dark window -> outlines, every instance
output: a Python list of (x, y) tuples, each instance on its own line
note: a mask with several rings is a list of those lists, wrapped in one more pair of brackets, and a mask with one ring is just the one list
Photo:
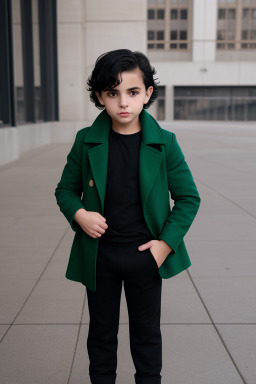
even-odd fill
[(177, 40), (177, 31), (176, 30), (172, 30), (170, 33), (170, 39), (173, 40)]
[(163, 20), (164, 18), (165, 13), (164, 9), (160, 9), (158, 10), (157, 11), (157, 18)]
[(244, 19), (248, 19), (249, 17), (250, 9), (248, 8), (243, 8), (243, 13), (242, 18)]
[(224, 19), (225, 19), (226, 15), (226, 9), (222, 8), (219, 8), (218, 11), (218, 19), (221, 19), (219, 20)]
[(154, 31), (150, 30), (148, 32), (148, 40), (154, 40)]
[(164, 40), (164, 31), (157, 31), (157, 40)]
[(180, 19), (182, 20), (186, 20), (187, 18), (187, 9), (181, 9), (180, 14)]
[(178, 19), (178, 10), (176, 9), (171, 9), (171, 19), (174, 20)]
[(247, 40), (248, 35), (248, 31), (247, 30), (243, 30), (242, 33), (242, 40)]
[(184, 31), (180, 31), (180, 40), (187, 40), (187, 32), (185, 29)]
[(217, 40), (225, 40), (225, 30), (218, 30), (217, 33)]
[(149, 9), (148, 10), (148, 18), (149, 20), (153, 20), (155, 17), (155, 10)]
[(228, 19), (230, 19), (234, 20), (235, 18), (235, 9), (228, 9)]
[(158, 97), (160, 98), (161, 97), (165, 97), (165, 87), (163, 86), (159, 86), (158, 89)]

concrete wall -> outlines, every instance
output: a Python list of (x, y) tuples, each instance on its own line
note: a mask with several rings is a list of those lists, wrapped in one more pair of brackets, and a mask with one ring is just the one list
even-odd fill
[(21, 154), (27, 151), (31, 150), (53, 143), (73, 143), (75, 138), (76, 132), (83, 127), (89, 126), (91, 122), (80, 121), (66, 122), (52, 122), (33, 124), (29, 124), (16, 127), (0, 128), (0, 166), (15, 160), (19, 159)]

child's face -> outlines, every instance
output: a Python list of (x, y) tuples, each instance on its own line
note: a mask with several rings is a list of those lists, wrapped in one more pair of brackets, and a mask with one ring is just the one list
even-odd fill
[(126, 71), (121, 74), (122, 82), (110, 91), (101, 91), (101, 93), (95, 92), (101, 104), (104, 105), (107, 112), (112, 119), (112, 122), (115, 127), (125, 127), (131, 126), (139, 122), (139, 115), (143, 109), (143, 105), (148, 102), (153, 91), (153, 87), (152, 86), (146, 89), (140, 69), (138, 68), (131, 71)]

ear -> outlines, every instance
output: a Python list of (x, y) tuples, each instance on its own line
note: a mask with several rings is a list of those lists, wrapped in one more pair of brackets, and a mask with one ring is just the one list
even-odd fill
[(153, 86), (150, 86), (146, 91), (146, 95), (144, 100), (144, 104), (147, 104), (153, 92)]
[(104, 106), (104, 103), (101, 96), (100, 92), (96, 91), (95, 92), (95, 93), (100, 103), (100, 104)]

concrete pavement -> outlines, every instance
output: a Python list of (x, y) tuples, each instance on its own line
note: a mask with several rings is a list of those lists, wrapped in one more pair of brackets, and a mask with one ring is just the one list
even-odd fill
[[(177, 276), (163, 281), (162, 314), (163, 358), (162, 384), (256, 384), (256, 246), (255, 242), (256, 228), (256, 128), (253, 123), (175, 122), (168, 127), (175, 132), (198, 187), (202, 200), (198, 214), (185, 239), (192, 264), (190, 268)], [(74, 233), (57, 207), (54, 192), (72, 144), (51, 144), (23, 154), (19, 160), (0, 167), (0, 264), (0, 303), (1, 307), (0, 320), (0, 381), (4, 384), (89, 384), (86, 342), (89, 319), (85, 286), (68, 280), (64, 277)], [(120, 317), (117, 384), (132, 384), (135, 371), (130, 354), (128, 315), (123, 291)]]

